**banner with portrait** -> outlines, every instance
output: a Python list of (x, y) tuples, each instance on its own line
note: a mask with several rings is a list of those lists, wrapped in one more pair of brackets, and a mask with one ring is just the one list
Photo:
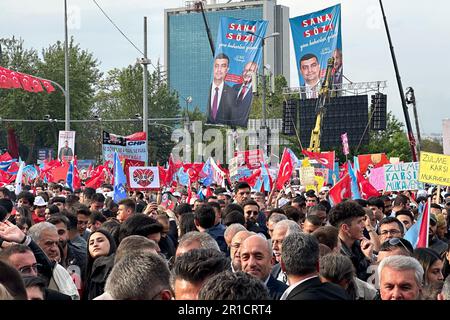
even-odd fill
[(341, 7), (340, 4), (308, 14), (289, 19), (290, 23), (297, 64), (297, 68), (299, 76), (299, 84), (302, 88), (302, 98), (317, 98), (324, 77), (326, 72), (328, 60), (331, 56), (335, 58), (332, 76), (332, 82), (334, 87), (338, 88), (342, 85), (343, 69), (341, 30)]
[(58, 158), (60, 161), (64, 161), (68, 162), (72, 160), (75, 154), (75, 146), (74, 148), (75, 142), (75, 131), (59, 131), (58, 148)]
[(254, 83), (255, 75), (262, 67), (262, 46), (268, 23), (268, 21), (262, 20), (256, 20), (258, 21), (221, 17), (216, 43), (216, 50), (213, 65), (213, 72), (211, 80), (211, 84), (208, 90), (208, 99), (206, 111), (208, 124), (219, 124), (233, 126), (247, 127), (253, 96), (253, 92), (256, 88)]
[(138, 160), (147, 163), (148, 159), (147, 136), (146, 132), (137, 132), (131, 135), (127, 136), (122, 136), (110, 133), (103, 131), (102, 140), (102, 153), (104, 162), (108, 161), (113, 161), (114, 157), (114, 152), (118, 153), (120, 161), (122, 161), (125, 159)]

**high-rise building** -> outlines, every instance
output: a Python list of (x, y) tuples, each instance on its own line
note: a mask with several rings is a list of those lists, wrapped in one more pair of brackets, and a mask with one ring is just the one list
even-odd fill
[[(191, 112), (194, 106), (199, 106), (202, 111), (206, 110), (209, 86), (211, 81), (213, 62), (213, 57), (203, 19), (202, 12), (194, 10), (194, 1), (186, 1), (186, 7), (165, 10), (165, 64), (167, 68), (167, 73), (169, 86), (180, 94), (180, 107), (190, 107)], [(263, 19), (269, 21), (266, 36), (278, 31), (279, 36), (265, 40), (265, 63), (271, 67), (269, 71), (276, 75), (282, 74), (288, 82), (290, 78), (289, 63), (290, 59), (289, 50), (289, 8), (276, 4), (276, 0), (270, 0), (248, 1), (235, 1), (228, 3), (217, 3), (217, 1), (203, 1), (205, 14), (212, 35), (212, 39), (215, 44), (221, 16), (251, 20), (259, 20)], [(189, 96), (193, 100), (186, 101)]]

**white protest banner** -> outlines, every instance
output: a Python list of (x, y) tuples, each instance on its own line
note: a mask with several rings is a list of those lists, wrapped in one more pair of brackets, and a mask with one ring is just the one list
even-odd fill
[(419, 166), (419, 162), (408, 162), (410, 163), (386, 164), (384, 165), (386, 186), (385, 191), (415, 190), (424, 188), (423, 184), (418, 181), (419, 173), (418, 175)]
[(144, 167), (129, 167), (130, 188), (135, 189), (156, 189), (160, 188), (159, 171), (158, 167)]

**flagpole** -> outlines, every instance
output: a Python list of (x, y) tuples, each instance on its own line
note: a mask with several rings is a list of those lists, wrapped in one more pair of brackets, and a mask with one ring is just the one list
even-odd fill
[(65, 131), (70, 131), (70, 106), (69, 83), (69, 62), (68, 43), (68, 39), (67, 16), (67, 0), (64, 0), (64, 15), (65, 37), (65, 43), (64, 47), (65, 63)]

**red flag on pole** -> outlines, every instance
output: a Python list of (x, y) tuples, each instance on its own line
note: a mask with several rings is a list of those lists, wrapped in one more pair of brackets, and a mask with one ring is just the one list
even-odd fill
[(351, 182), (350, 178), (348, 174), (346, 174), (343, 178), (336, 183), (330, 190), (329, 193), (329, 197), (332, 201), (334, 205), (336, 205), (346, 198), (351, 198)]
[(290, 180), (293, 170), (293, 162), (290, 154), (287, 149), (285, 147), (280, 164), (278, 175), (276, 182), (276, 189), (281, 190), (285, 184), (287, 182)]
[(303, 149), (302, 152), (304, 155), (319, 162), (321, 164), (328, 168), (328, 169), (333, 170), (334, 168), (335, 155), (335, 151), (317, 153), (308, 151), (305, 149)]
[(357, 171), (357, 181), (360, 191), (361, 198), (366, 200), (371, 197), (376, 197), (380, 196), (380, 194), (376, 188), (367, 180), (365, 178), (361, 173), (360, 171)]

